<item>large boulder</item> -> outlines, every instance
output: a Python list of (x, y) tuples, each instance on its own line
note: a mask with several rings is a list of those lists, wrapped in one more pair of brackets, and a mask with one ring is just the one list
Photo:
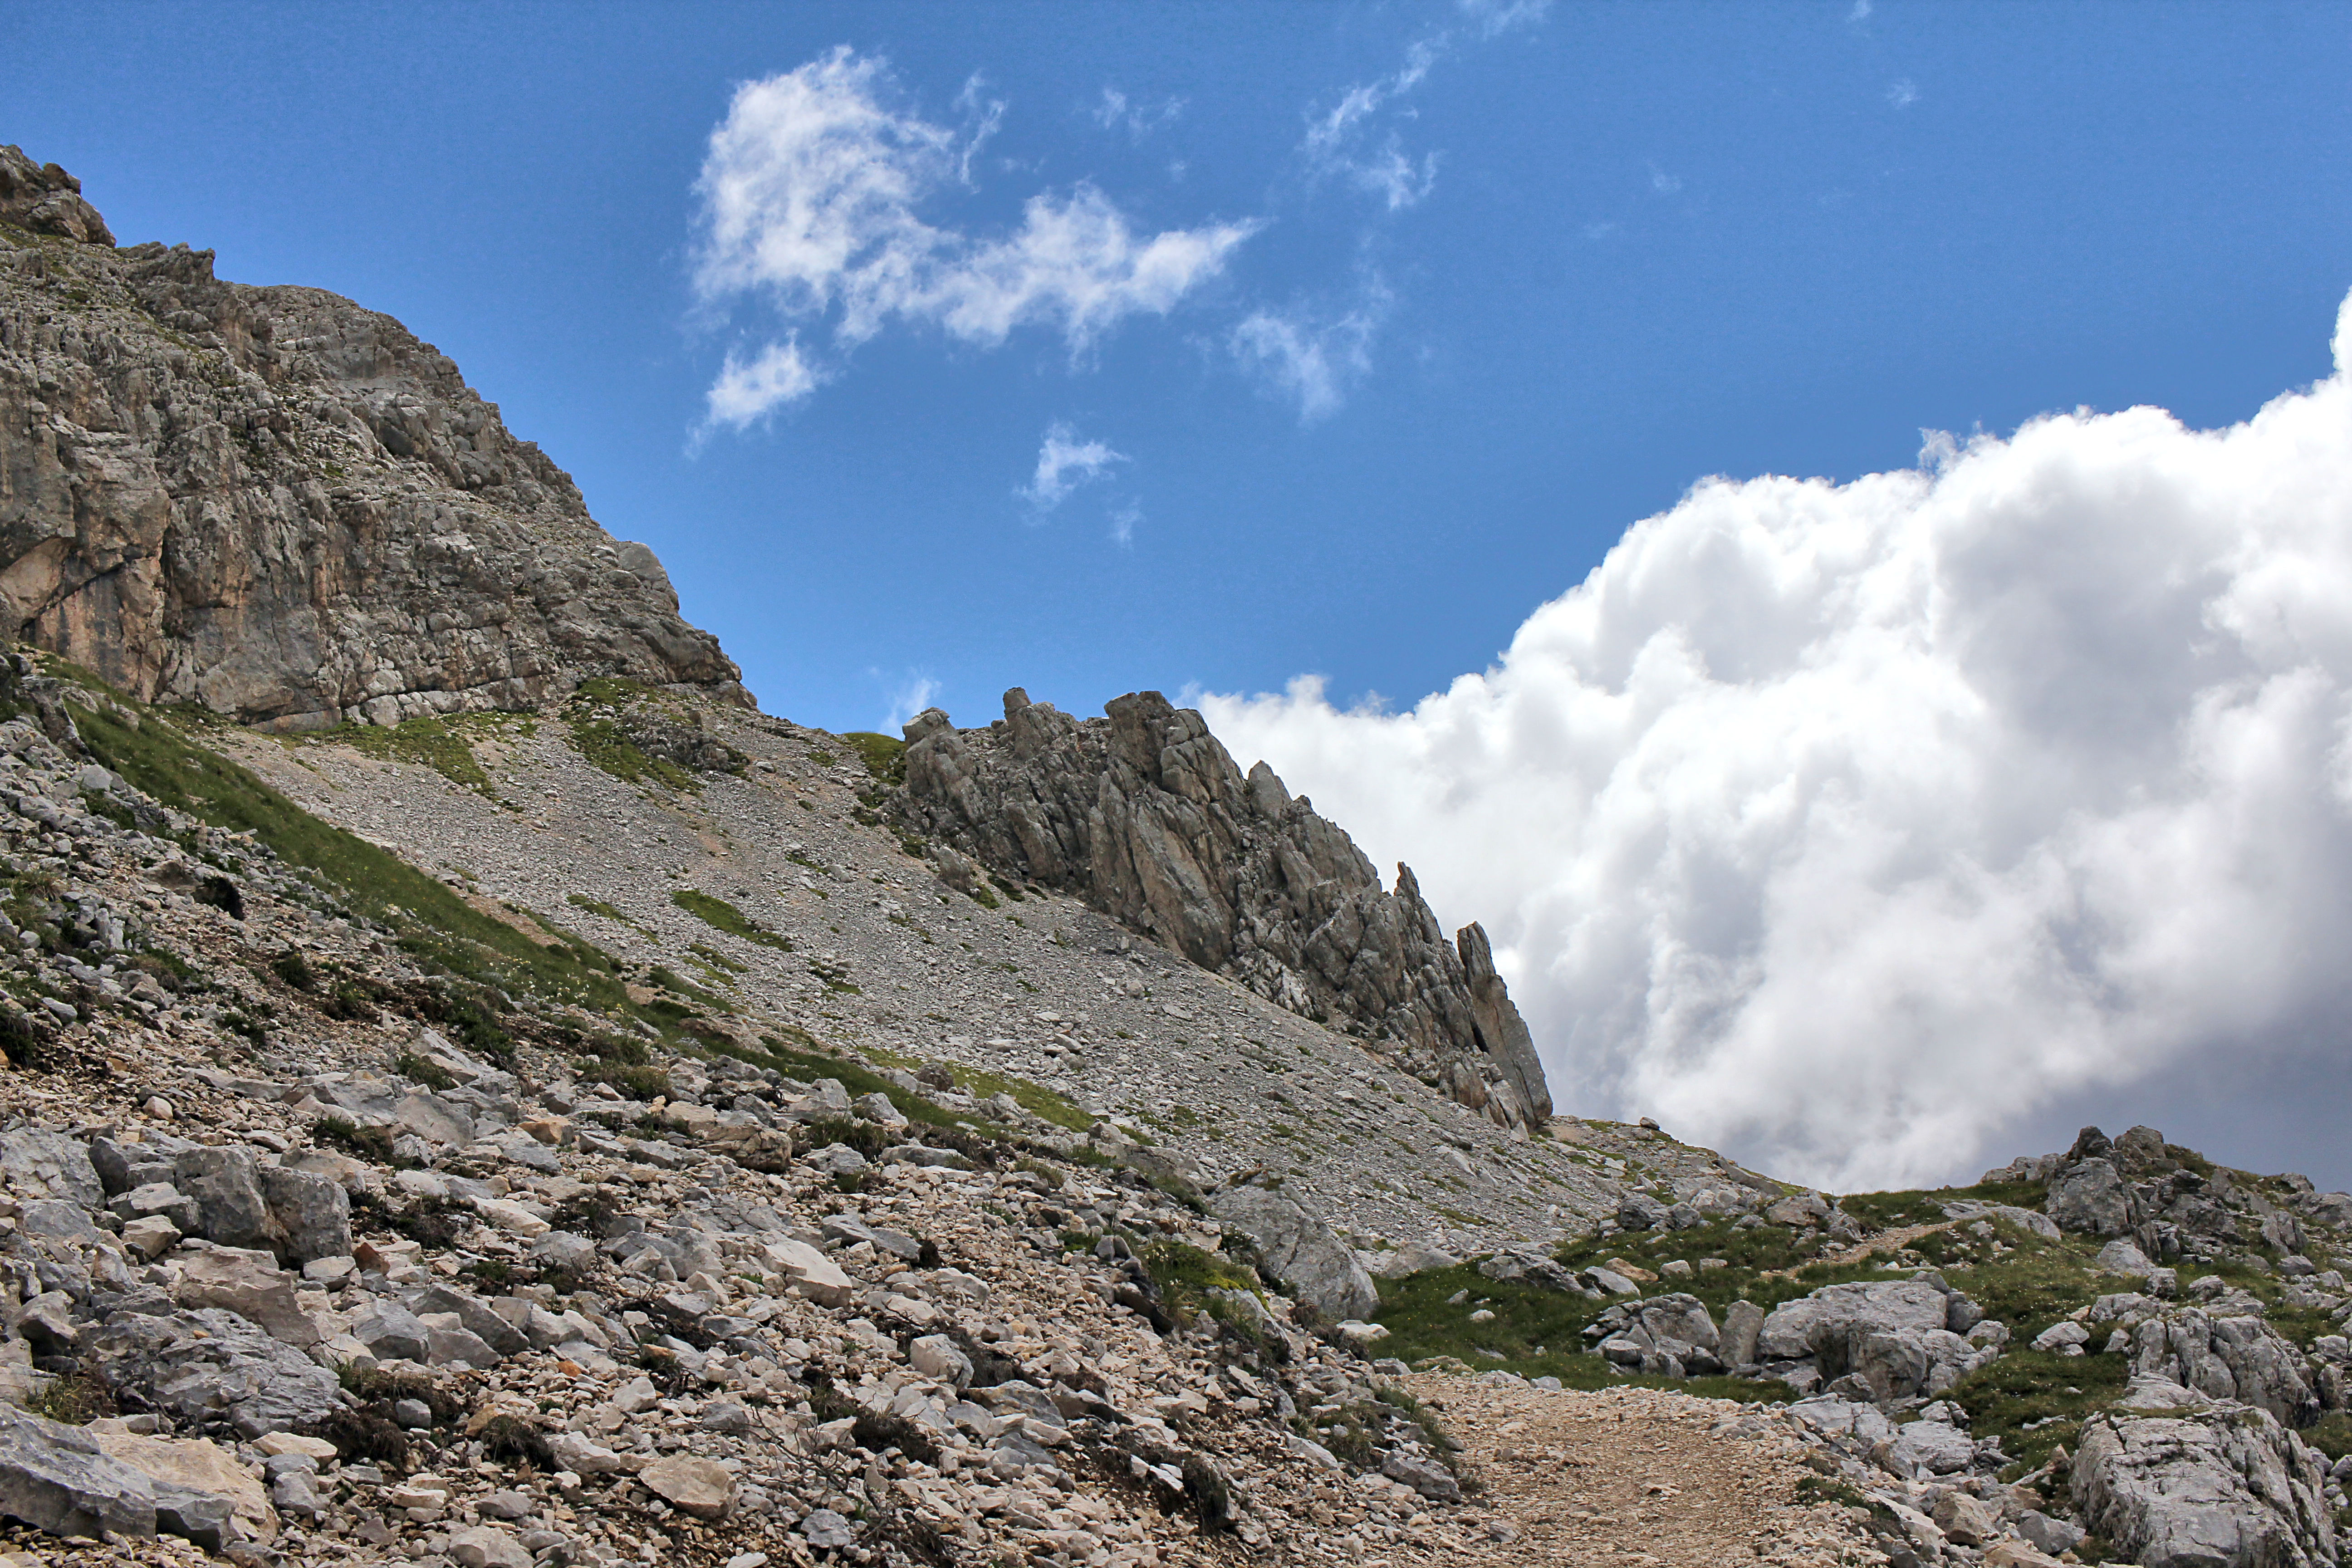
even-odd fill
[(2142, 1220), (2140, 1202), (2108, 1158), (2084, 1158), (2053, 1179), (2044, 1205), (2045, 1214), (2063, 1230), (2106, 1237), (2126, 1236)]
[(275, 1237), (271, 1214), (259, 1180), (259, 1169), (252, 1150), (241, 1145), (192, 1148), (175, 1158), (173, 1185), (196, 1204), (203, 1237), (230, 1247), (254, 1248), (270, 1246)]
[(157, 1527), (155, 1490), (146, 1475), (105, 1455), (97, 1440), (83, 1430), (0, 1405), (0, 1514), (58, 1536), (153, 1536)]
[(1598, 1346), (1600, 1352), (1612, 1363), (1649, 1375), (1681, 1376), (1721, 1372), (1725, 1367), (1720, 1332), (1705, 1305), (1695, 1296), (1677, 1293), (1613, 1307), (1601, 1320), (1613, 1330)]
[(349, 1197), (342, 1185), (322, 1173), (273, 1165), (259, 1172), (262, 1192), (278, 1237), (278, 1249), (289, 1263), (299, 1265), (327, 1258), (349, 1256), (352, 1247)]
[(106, 1193), (85, 1144), (65, 1133), (37, 1129), (27, 1129), (0, 1136), (0, 1177), (18, 1198), (68, 1200), (86, 1208), (96, 1208), (105, 1201)]
[(233, 1311), (208, 1309), (162, 1315), (120, 1313), (92, 1337), (87, 1352), (100, 1379), (111, 1390), (193, 1426), (225, 1425), (245, 1438), (298, 1426), (337, 1407), (344, 1401), (336, 1375)]
[(1366, 1318), (1378, 1310), (1378, 1295), (1370, 1279), (1353, 1252), (1330, 1227), (1288, 1198), (1262, 1187), (1245, 1184), (1221, 1193), (1209, 1202), (1213, 1214), (1249, 1237), (1267, 1272), (1295, 1297), (1333, 1321)]
[(1758, 1327), (1753, 1356), (1759, 1363), (1776, 1364), (1801, 1389), (1850, 1376), (1856, 1380), (1854, 1395), (1885, 1402), (1943, 1390), (1977, 1359), (1991, 1357), (1949, 1330), (1954, 1295), (1929, 1279), (1832, 1285), (1775, 1308)]
[(323, 1336), (296, 1298), (298, 1278), (279, 1268), (273, 1255), (265, 1251), (193, 1244), (193, 1250), (174, 1258), (177, 1272), (170, 1289), (173, 1300), (186, 1308), (219, 1310), (235, 1314), (262, 1328), (274, 1338), (305, 1350), (320, 1342)]
[(2190, 1306), (2145, 1318), (2131, 1329), (2132, 1375), (2136, 1383), (2156, 1382), (2178, 1385), (2214, 1399), (2236, 1401), (2263, 1409), (2290, 1426), (2306, 1426), (2320, 1414), (2322, 1400), (2310, 1381), (2307, 1358), (2264, 1320), (2249, 1314), (2214, 1315)]
[(2083, 1523), (2110, 1542), (2117, 1558), (2148, 1568), (2308, 1568), (2339, 1562), (2334, 1526), (2324, 1494), (2326, 1460), (2266, 1411), (2241, 1407), (2190, 1415), (2138, 1418), (2102, 1414), (2084, 1423), (2072, 1468), (2072, 1496)]

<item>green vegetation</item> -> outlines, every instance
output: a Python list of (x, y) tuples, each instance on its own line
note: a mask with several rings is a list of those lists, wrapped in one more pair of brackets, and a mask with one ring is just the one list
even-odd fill
[(1221, 1289), (1261, 1293), (1263, 1285), (1255, 1273), (1225, 1258), (1179, 1241), (1163, 1239), (1148, 1242), (1135, 1253), (1159, 1291), (1165, 1309), (1178, 1325), (1189, 1327), (1203, 1312), (1223, 1321), (1246, 1323), (1247, 1318), (1225, 1301), (1212, 1298), (1210, 1291)]
[(722, 899), (697, 890), (678, 888), (670, 894), (672, 903), (716, 929), (739, 939), (787, 952), (794, 951), (791, 940), (761, 925), (758, 921)]
[(691, 772), (667, 760), (646, 753), (631, 738), (615, 715), (617, 710), (642, 702), (653, 690), (640, 682), (618, 678), (597, 678), (580, 683), (562, 709), (574, 749), (593, 765), (634, 786), (649, 778), (676, 791), (698, 794), (703, 786)]
[(393, 1070), (400, 1076), (436, 1090), (444, 1090), (457, 1087), (457, 1079), (448, 1071), (431, 1060), (413, 1051), (399, 1054), (392, 1063)]
[[(1022, 1109), (1048, 1122), (1070, 1131), (1084, 1132), (1093, 1127), (1095, 1120), (1058, 1093), (1022, 1078), (979, 1069), (960, 1064), (945, 1064), (961, 1089), (979, 1100), (988, 1100), (1001, 1093), (1010, 1096)], [(919, 1059), (877, 1050), (872, 1054), (891, 1065), (914, 1069), (923, 1065)]]
[[(497, 997), (527, 994), (612, 1016), (642, 1013), (658, 1026), (677, 1020), (633, 1007), (609, 958), (587, 942), (544, 922), (551, 940), (543, 942), (475, 909), (456, 891), (381, 848), (312, 816), (245, 768), (196, 742), (184, 721), (205, 729), (221, 725), (217, 715), (197, 720), (125, 701), (89, 673), (58, 658), (44, 658), (47, 672), (94, 693), (100, 700), (77, 716), (81, 735), (97, 759), (158, 802), (226, 831), (250, 835), (288, 865), (311, 875), (353, 913), (390, 926), (400, 947), (425, 968), (459, 982), (438, 1017), (472, 1048), (499, 1060), (510, 1055), (511, 1044), (497, 1018)], [(223, 874), (214, 902), (242, 904), (235, 881)], [(182, 847), (226, 869), (232, 865), (191, 837)]]
[[(2026, 1470), (2038, 1466), (2060, 1442), (2074, 1447), (2083, 1418), (2121, 1395), (2128, 1384), (2129, 1359), (2122, 1355), (2091, 1354), (2067, 1358), (2012, 1342), (1996, 1361), (1965, 1378), (1947, 1396), (1969, 1412), (1971, 1434), (1979, 1438), (1999, 1436), (2006, 1452)], [(2028, 1328), (2018, 1337), (2022, 1340), (2035, 1331)]]
[(839, 737), (856, 752), (871, 775), (887, 785), (903, 784), (905, 776), (904, 756), (906, 742), (877, 732), (849, 732)]
[(333, 729), (292, 739), (293, 744), (341, 743), (373, 758), (417, 763), (428, 766), (453, 783), (495, 800), (499, 799), (488, 773), (480, 766), (465, 734), (452, 721), (437, 717), (414, 719), (391, 727), (349, 722)]

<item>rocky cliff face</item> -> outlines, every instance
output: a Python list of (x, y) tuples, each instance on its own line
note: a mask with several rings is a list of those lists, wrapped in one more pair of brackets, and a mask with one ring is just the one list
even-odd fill
[(984, 730), (960, 731), (936, 708), (908, 724), (904, 810), (910, 826), (942, 846), (943, 870), (969, 874), (950, 857), (970, 856), (998, 873), (1076, 895), (1210, 970), (1233, 976), (1291, 1010), (1360, 1037), (1418, 1077), (1507, 1127), (1539, 1125), (1553, 1109), (1529, 1035), (1494, 966), (1486, 934), (1474, 922), (1449, 942), (1404, 866), (1391, 893), (1345, 832), (1292, 795), (1262, 761), (1245, 777), (1194, 710), (1174, 709), (1159, 692), (1132, 693), (1108, 704), (1105, 719), (1079, 721), (1014, 689), (1005, 697), (1005, 718)]
[(214, 277), (212, 252), (152, 243), (121, 248), (69, 174), (0, 147), (0, 637), (57, 650), (144, 700), (197, 701), (245, 721), (306, 729), (358, 718), (384, 723), (430, 712), (538, 706), (596, 674), (709, 689), (747, 701), (716, 639), (685, 623), (662, 567), (646, 546), (615, 541), (593, 521), (572, 480), (465, 384), (456, 365), (393, 320), (318, 289), (239, 286)]

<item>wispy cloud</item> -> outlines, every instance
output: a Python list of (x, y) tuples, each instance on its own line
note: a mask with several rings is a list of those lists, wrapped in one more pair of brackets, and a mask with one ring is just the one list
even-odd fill
[(1885, 96), (1889, 104), (1897, 109), (1906, 108), (1918, 100), (1920, 93), (1915, 82), (1907, 77), (1897, 79), (1889, 86)]
[(1135, 528), (1142, 520), (1143, 516), (1139, 504), (1130, 503), (1115, 510), (1110, 516), (1110, 538), (1122, 548), (1131, 548)]
[(704, 430), (723, 426), (739, 430), (810, 395), (824, 378), (806, 362), (795, 331), (780, 342), (768, 343), (748, 362), (730, 350), (718, 378), (706, 395), (707, 409)]
[[(830, 322), (836, 353), (856, 347), (894, 321), (936, 328), (964, 342), (993, 348), (1024, 325), (1059, 331), (1075, 358), (1130, 315), (1164, 315), (1212, 276), (1259, 226), (1251, 219), (1140, 234), (1109, 196), (1087, 182), (1030, 195), (1013, 231), (988, 237), (934, 224), (922, 216), (923, 204), (945, 188), (970, 184), (974, 158), (1004, 111), (975, 76), (957, 100), (962, 123), (940, 126), (894, 104), (898, 95), (885, 62), (843, 47), (792, 71), (742, 85), (714, 132), (696, 190), (701, 205), (692, 282), (706, 310), (756, 298), (802, 323)], [(711, 392), (712, 417), (738, 427), (810, 392), (830, 375), (791, 334), (745, 361), (732, 360)]]
[(1090, 114), (1097, 125), (1107, 130), (1124, 128), (1132, 138), (1139, 141), (1155, 131), (1173, 122), (1181, 116), (1188, 100), (1175, 96), (1152, 102), (1132, 99), (1117, 88), (1107, 86)]
[(1073, 491), (1104, 476), (1112, 465), (1130, 460), (1100, 440), (1081, 440), (1068, 424), (1057, 420), (1049, 426), (1041, 447), (1031, 482), (1014, 491), (1040, 513), (1054, 510)]
[(884, 732), (896, 731), (917, 714), (932, 706), (941, 689), (940, 683), (927, 674), (910, 671), (889, 693), (889, 705), (881, 725)]
[[(1299, 152), (1312, 176), (1340, 179), (1378, 198), (1391, 214), (1419, 204), (1433, 190), (1440, 154), (1434, 151), (1412, 154), (1404, 148), (1402, 132), (1385, 121), (1412, 113), (1402, 103), (1420, 88), (1435, 67), (1460, 47), (1460, 34), (1447, 27), (1410, 43), (1401, 68), (1387, 76), (1349, 87), (1327, 108), (1310, 110)], [(1457, 7), (1476, 40), (1489, 39), (1510, 28), (1539, 21), (1549, 10), (1549, 0), (1461, 0)]]
[(1393, 298), (1376, 278), (1368, 281), (1355, 305), (1333, 316), (1303, 311), (1280, 312), (1262, 310), (1243, 320), (1230, 334), (1228, 347), (1238, 361), (1274, 393), (1297, 404), (1301, 423), (1314, 423), (1337, 411), (1349, 392), (1371, 369), (1370, 345)]

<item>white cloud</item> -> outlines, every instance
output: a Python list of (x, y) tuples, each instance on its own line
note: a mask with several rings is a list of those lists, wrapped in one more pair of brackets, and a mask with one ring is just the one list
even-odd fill
[(2190, 431), (2157, 408), (2045, 417), (2005, 439), (1932, 440), (1919, 468), (1854, 480), (1712, 479), (1632, 530), (1582, 584), (1530, 616), (1498, 664), (1395, 716), (1335, 710), (1312, 679), (1278, 697), (1207, 699), (1202, 710), (1242, 763), (1262, 756), (1384, 859), (1408, 858), (1448, 915), (1486, 921), (1567, 1109), (1660, 1117), (1678, 1134), (1838, 1187), (1949, 1177), (2015, 1153), (1999, 1136), (2042, 1108), (2130, 1085), (2189, 1108), (2187, 1083), (2215, 1062), (2332, 1083), (2352, 950), (2352, 299), (2338, 321), (2336, 375), (2226, 430)]
[(1663, 170), (1654, 163), (1651, 167), (1651, 183), (1654, 192), (1662, 195), (1672, 195), (1679, 193), (1683, 187), (1683, 182), (1680, 177)]
[(1906, 108), (1917, 100), (1920, 95), (1916, 85), (1911, 79), (1902, 78), (1891, 84), (1886, 92), (1886, 100), (1891, 106), (1899, 109)]
[(707, 395), (706, 426), (740, 429), (811, 395), (823, 378), (804, 359), (795, 332), (782, 342), (768, 343), (748, 363), (730, 352), (719, 377)]
[(933, 705), (942, 688), (940, 682), (926, 674), (912, 672), (890, 692), (888, 708), (881, 723), (881, 732), (895, 734), (914, 716)]
[(993, 238), (935, 225), (920, 215), (927, 201), (946, 188), (969, 183), (972, 157), (1001, 120), (1003, 103), (987, 100), (976, 76), (956, 100), (966, 120), (960, 129), (935, 124), (892, 105), (896, 92), (885, 62), (840, 48), (795, 70), (740, 86), (710, 142), (696, 190), (701, 204), (693, 283), (706, 307), (717, 310), (748, 297), (764, 299), (788, 318), (831, 323), (837, 344), (852, 348), (894, 321), (936, 327), (964, 342), (992, 348), (1023, 325), (1058, 330), (1075, 356), (1129, 315), (1164, 314), (1212, 276), (1257, 226), (1243, 221), (1140, 234), (1108, 195), (1087, 183), (1029, 196), (1017, 228)]
[(1329, 109), (1310, 116), (1300, 151), (1311, 173), (1319, 177), (1344, 177), (1358, 188), (1380, 196), (1391, 213), (1420, 202), (1433, 187), (1436, 156), (1431, 153), (1417, 163), (1404, 153), (1399, 135), (1391, 130), (1369, 151), (1365, 146), (1373, 122), (1396, 100), (1412, 92), (1453, 47), (1451, 34), (1442, 32), (1409, 45), (1404, 65), (1392, 75), (1349, 88)]
[(1848, 13), (1847, 19), (1850, 23), (1859, 23), (1868, 19), (1872, 16), (1874, 8), (1873, 0), (1853, 0), (1853, 4)]
[(1181, 116), (1188, 100), (1174, 96), (1151, 103), (1131, 99), (1116, 88), (1106, 86), (1091, 114), (1097, 124), (1106, 130), (1123, 127), (1134, 140), (1139, 141), (1151, 132), (1171, 123)]
[(1261, 310), (1245, 318), (1230, 333), (1227, 346), (1245, 369), (1260, 377), (1271, 390), (1297, 404), (1302, 423), (1313, 423), (1337, 411), (1352, 387), (1371, 370), (1370, 344), (1393, 299), (1377, 279), (1366, 282), (1360, 300), (1349, 309), (1332, 317), (1307, 311), (1281, 312)]
[(1123, 548), (1131, 548), (1135, 528), (1142, 520), (1143, 515), (1139, 505), (1130, 503), (1118, 508), (1112, 512), (1110, 538)]
[(1014, 492), (1041, 512), (1055, 510), (1072, 491), (1105, 475), (1111, 465), (1130, 460), (1101, 441), (1080, 440), (1070, 426), (1058, 420), (1050, 426), (1042, 444), (1031, 482)]

